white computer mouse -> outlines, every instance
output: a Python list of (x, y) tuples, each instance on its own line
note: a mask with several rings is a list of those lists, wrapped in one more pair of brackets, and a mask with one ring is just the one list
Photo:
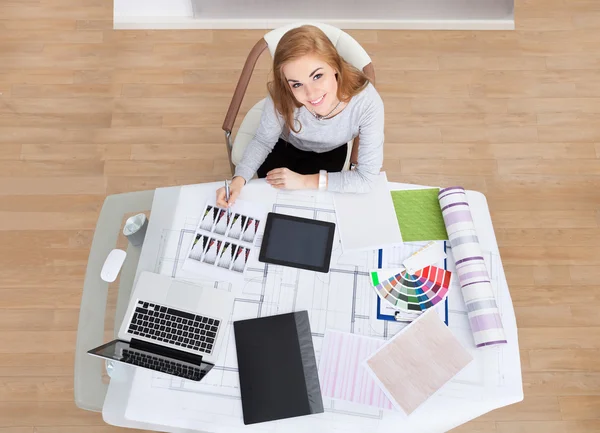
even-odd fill
[(125, 259), (127, 254), (124, 250), (118, 249), (113, 249), (109, 254), (106, 259), (100, 274), (101, 278), (105, 281), (110, 283), (115, 281), (120, 271)]

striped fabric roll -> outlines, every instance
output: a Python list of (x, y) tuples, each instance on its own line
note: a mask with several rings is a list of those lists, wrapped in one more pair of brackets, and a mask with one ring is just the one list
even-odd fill
[(489, 276), (480, 247), (464, 189), (460, 187), (452, 187), (440, 190), (438, 197), (450, 243), (455, 261), (455, 265), (467, 310), (469, 320), (475, 343), (477, 347), (499, 344), (507, 342)]

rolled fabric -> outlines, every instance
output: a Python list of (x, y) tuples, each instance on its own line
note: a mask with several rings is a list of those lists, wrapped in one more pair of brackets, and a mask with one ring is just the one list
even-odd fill
[(458, 276), (475, 344), (478, 347), (507, 343), (501, 319), (473, 221), (465, 191), (462, 187), (451, 187), (440, 190), (438, 197), (450, 244), (455, 261), (456, 272)]

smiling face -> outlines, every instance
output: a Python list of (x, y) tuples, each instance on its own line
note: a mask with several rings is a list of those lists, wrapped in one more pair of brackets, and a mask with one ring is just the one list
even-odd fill
[(325, 62), (318, 58), (310, 55), (307, 55), (287, 63), (283, 66), (282, 70), (286, 80), (296, 100), (312, 111), (320, 115), (327, 115), (339, 102), (337, 95), (338, 84), (335, 76), (336, 71)]

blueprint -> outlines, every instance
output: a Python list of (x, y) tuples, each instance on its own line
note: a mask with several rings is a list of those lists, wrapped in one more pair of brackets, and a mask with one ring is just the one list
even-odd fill
[[(194, 382), (137, 368), (125, 415), (127, 419), (213, 432), (234, 433), (239, 431), (266, 432), (371, 432), (388, 430), (392, 426), (404, 425), (411, 432), (440, 431), (424, 428), (423, 420), (431, 416), (431, 411), (442, 414), (440, 407), (447, 407), (449, 423), (456, 425), (465, 420), (450, 420), (457, 408), (469, 402), (483, 414), (492, 406), (484, 404), (486, 399), (509, 398), (516, 393), (516, 377), (508, 377), (500, 372), (514, 370), (514, 365), (505, 366), (507, 345), (484, 350), (475, 349), (458, 281), (453, 279), (448, 297), (448, 326), (475, 358), (472, 363), (408, 418), (401, 413), (323, 397), (326, 413), (248, 426), (243, 425), (232, 321), (304, 310), (309, 313), (316, 358), (318, 362), (325, 331), (331, 329), (363, 335), (384, 340), (389, 339), (407, 324), (376, 319), (377, 295), (371, 286), (368, 271), (379, 266), (379, 251), (370, 251), (343, 253), (337, 229), (334, 241), (330, 272), (326, 274), (262, 263), (257, 260), (262, 233), (257, 234), (242, 285), (218, 282), (182, 270), (185, 252), (189, 250), (208, 193), (200, 186), (182, 187), (169, 226), (160, 228), (160, 236), (145, 239), (158, 253), (152, 271), (187, 280), (217, 290), (232, 291), (236, 297), (227, 329), (226, 342), (222, 347), (217, 364), (202, 382)], [(332, 196), (328, 193), (310, 192), (272, 192), (270, 196), (249, 189), (244, 199), (263, 201), (270, 211), (326, 221), (335, 222), (336, 218)], [(488, 251), (486, 259), (499, 304), (502, 309), (502, 292), (507, 291), (499, 255)], [(384, 266), (397, 266), (424, 243), (407, 243), (402, 246), (383, 250)], [(514, 316), (508, 295), (509, 307), (505, 327), (514, 327)], [(520, 392), (520, 368), (517, 350), (518, 387)], [(453, 270), (450, 249), (448, 269)], [(445, 302), (437, 306), (445, 309)]]

